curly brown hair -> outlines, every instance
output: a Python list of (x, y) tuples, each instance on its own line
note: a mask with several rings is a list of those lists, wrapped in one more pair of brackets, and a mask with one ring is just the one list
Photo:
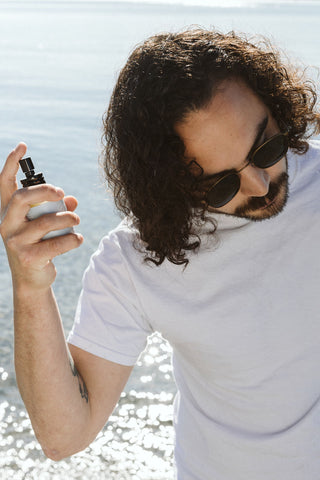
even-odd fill
[(185, 146), (173, 127), (189, 113), (207, 106), (220, 82), (230, 77), (241, 78), (263, 99), (280, 127), (288, 130), (289, 147), (301, 155), (308, 150), (307, 138), (320, 131), (320, 115), (315, 108), (317, 96), (313, 82), (305, 78), (303, 70), (282, 61), (280, 53), (262, 36), (254, 45), (244, 34), (226, 33), (196, 28), (177, 33), (168, 33), (152, 36), (134, 50), (121, 72), (103, 120), (105, 145), (103, 153), (103, 164), (107, 182), (113, 191), (116, 207), (123, 214), (132, 218), (146, 249), (146, 259), (159, 265), (166, 259), (176, 264), (187, 264), (186, 251), (198, 249), (201, 240), (194, 230), (195, 221), (198, 225), (206, 221), (206, 205), (199, 193), (197, 176), (184, 159)]

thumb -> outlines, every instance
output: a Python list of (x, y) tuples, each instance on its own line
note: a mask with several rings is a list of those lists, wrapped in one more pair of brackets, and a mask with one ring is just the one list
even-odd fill
[(78, 202), (76, 198), (72, 196), (65, 196), (64, 199), (64, 201), (66, 205), (68, 211), (72, 211), (72, 212), (77, 208), (78, 204)]

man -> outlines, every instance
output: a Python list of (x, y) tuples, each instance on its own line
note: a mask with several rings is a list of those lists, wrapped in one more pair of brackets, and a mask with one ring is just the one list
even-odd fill
[[(15, 350), (17, 381), (37, 436), (46, 455), (57, 460), (81, 450), (93, 440), (112, 411), (149, 334), (158, 330), (173, 346), (173, 363), (178, 392), (175, 402), (176, 456), (178, 480), (285, 479), (295, 480), (318, 479), (320, 467), (320, 374), (319, 269), (318, 240), (320, 234), (319, 197), (319, 141), (306, 142), (312, 132), (319, 132), (320, 116), (314, 108), (316, 95), (312, 87), (296, 70), (284, 65), (269, 45), (255, 46), (244, 37), (194, 29), (178, 34), (157, 35), (134, 50), (117, 82), (105, 120), (105, 171), (119, 209), (127, 218), (102, 241), (85, 274), (74, 326), (66, 347), (58, 310), (50, 287), (56, 274), (51, 259), (79, 245), (83, 239), (76, 234), (40, 241), (48, 231), (78, 224), (75, 198), (65, 196), (68, 212), (27, 221), (25, 216), (31, 204), (63, 198), (63, 191), (47, 184), (17, 191), (16, 176), (19, 161), (27, 149), (22, 143), (9, 155), (0, 177), (2, 216), (1, 233), (6, 246), (13, 279), (15, 315)], [(37, 298), (36, 305), (30, 304), (30, 298)]]

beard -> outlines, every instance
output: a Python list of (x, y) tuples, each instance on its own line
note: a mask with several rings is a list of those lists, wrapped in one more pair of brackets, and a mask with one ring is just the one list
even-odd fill
[(237, 208), (233, 214), (235, 216), (249, 219), (255, 221), (261, 221), (278, 215), (286, 205), (288, 197), (288, 180), (289, 178), (287, 173), (283, 172), (276, 181), (270, 183), (268, 193), (263, 197), (251, 197), (246, 204)]

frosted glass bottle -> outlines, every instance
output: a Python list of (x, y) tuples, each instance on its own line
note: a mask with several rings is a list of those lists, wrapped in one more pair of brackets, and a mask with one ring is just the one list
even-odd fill
[[(32, 206), (27, 214), (27, 218), (31, 220), (35, 219), (45, 214), (67, 211), (66, 205), (62, 199), (54, 202), (49, 201), (43, 202)], [(30, 157), (28, 157), (19, 161), (22, 170), (25, 174), (26, 178), (20, 181), (24, 188), (35, 185), (42, 184), (46, 183), (44, 177), (42, 173), (35, 174), (34, 166), (32, 161)], [(75, 232), (72, 226), (64, 229), (50, 231), (42, 238), (47, 239)]]

